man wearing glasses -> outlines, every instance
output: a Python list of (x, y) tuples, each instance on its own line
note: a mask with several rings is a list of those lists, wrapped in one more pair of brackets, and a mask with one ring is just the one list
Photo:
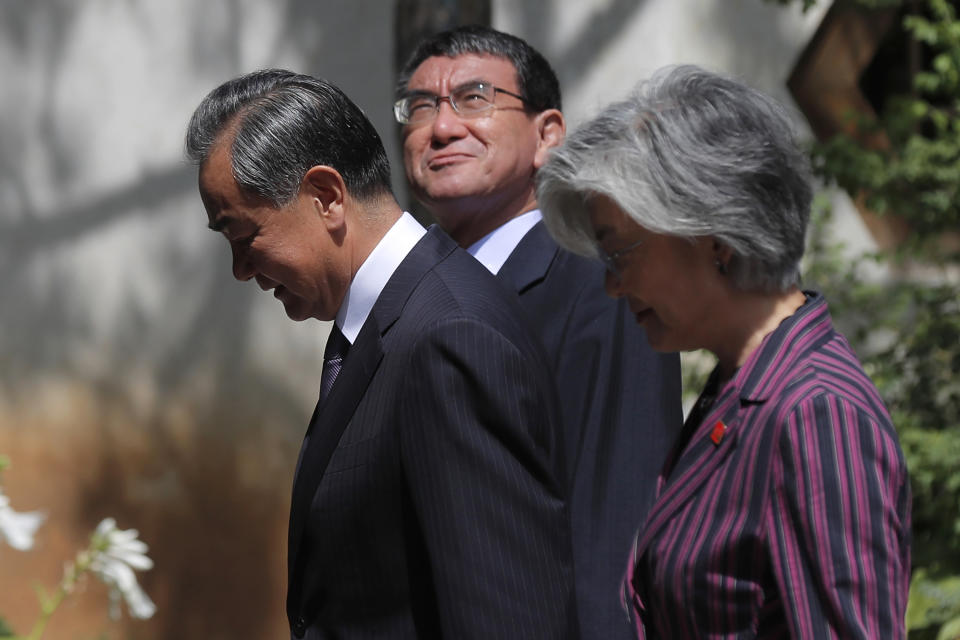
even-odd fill
[(558, 80), (546, 60), (521, 39), (485, 27), (467, 26), (436, 35), (421, 42), (399, 75), (394, 113), (402, 128), (405, 169), (413, 193), (452, 237), (518, 295), (522, 306), (545, 346), (558, 384), (564, 416), (564, 447), (571, 506), (577, 604), (583, 639), (626, 639), (633, 636), (619, 603), (619, 588), (624, 573), (623, 558), (649, 508), (661, 464), (682, 421), (678, 356), (654, 354), (625, 302), (605, 297), (603, 266), (559, 249), (544, 227), (536, 203), (534, 177), (552, 148), (562, 143), (565, 130)]

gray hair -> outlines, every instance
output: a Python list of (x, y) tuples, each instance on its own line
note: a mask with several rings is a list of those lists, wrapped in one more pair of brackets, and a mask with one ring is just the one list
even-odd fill
[(586, 205), (596, 193), (610, 198), (636, 223), (653, 232), (689, 238), (712, 236), (734, 252), (727, 269), (733, 284), (744, 291), (781, 292), (800, 282), (799, 265), (803, 252), (812, 194), (809, 162), (796, 142), (785, 109), (773, 99), (738, 82), (690, 65), (664, 68), (639, 85), (627, 99), (611, 105), (568, 137), (537, 173), (537, 197), (549, 229), (560, 244), (582, 255), (597, 256), (597, 248)]
[(328, 165), (340, 173), (351, 195), (359, 200), (391, 193), (389, 163), (379, 135), (360, 109), (338, 88), (324, 80), (279, 69), (268, 69), (247, 74), (224, 83), (207, 95), (195, 111), (188, 126), (185, 144), (187, 156), (198, 165), (206, 161), (216, 143), (225, 135), (233, 135), (231, 158), (234, 177), (241, 190), (259, 197), (279, 208), (290, 202), (297, 195), (303, 178), (312, 166)]

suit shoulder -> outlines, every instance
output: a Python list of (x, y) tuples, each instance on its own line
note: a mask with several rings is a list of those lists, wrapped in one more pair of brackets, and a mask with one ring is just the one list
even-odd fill
[(824, 393), (835, 394), (856, 403), (867, 405), (875, 405), (882, 402), (873, 381), (868, 376), (859, 360), (841, 334), (834, 334), (833, 338), (811, 353), (804, 363), (803, 375), (797, 383), (815, 384)]
[(645, 354), (650, 352), (643, 328), (637, 323), (624, 298), (612, 298), (607, 294), (605, 286), (606, 269), (600, 261), (575, 254), (559, 247), (547, 278), (540, 286), (540, 290), (529, 296), (522, 296), (521, 301), (538, 320), (538, 324), (552, 325), (562, 318), (567, 326), (566, 340), (577, 340), (584, 336), (589, 337), (596, 332), (607, 333), (610, 339), (619, 343), (625, 340)]
[(515, 297), (504, 288), (487, 269), (465, 252), (457, 250), (431, 268), (417, 284), (409, 297), (403, 311), (404, 324), (415, 323), (423, 329), (428, 325), (437, 328), (454, 322), (489, 326), (513, 342), (526, 344), (532, 337), (532, 332), (521, 317), (522, 312)]
[(785, 377), (777, 394), (775, 418), (778, 424), (788, 422), (788, 416), (806, 416), (805, 423), (818, 429), (834, 429), (836, 417), (831, 412), (848, 410), (895, 437), (892, 420), (876, 387), (843, 337), (835, 333), (832, 338), (797, 361), (792, 372)]
[(563, 294), (579, 312), (611, 311), (622, 312), (627, 308), (624, 300), (611, 298), (606, 292), (605, 287), (606, 269), (600, 261), (573, 253), (559, 247), (550, 273), (546, 285)]
[(599, 284), (602, 290), (605, 268), (600, 261), (573, 253), (563, 248), (558, 247), (554, 263), (554, 268), (563, 278), (576, 283), (579, 288), (588, 284)]

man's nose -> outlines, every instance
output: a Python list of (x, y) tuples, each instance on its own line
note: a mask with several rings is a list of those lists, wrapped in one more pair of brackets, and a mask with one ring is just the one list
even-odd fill
[(240, 281), (247, 281), (253, 277), (254, 273), (247, 255), (247, 251), (243, 247), (239, 247), (231, 243), (233, 276)]
[(437, 112), (432, 124), (433, 139), (445, 142), (454, 139), (460, 138), (466, 136), (466, 130), (462, 118), (454, 109), (448, 98), (442, 98), (438, 103)]

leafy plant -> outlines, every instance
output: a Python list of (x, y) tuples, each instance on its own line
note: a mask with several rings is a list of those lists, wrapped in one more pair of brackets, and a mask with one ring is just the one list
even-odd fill
[[(829, 234), (828, 213), (821, 207), (812, 229), (806, 275), (827, 294), (833, 316), (851, 342), (883, 396), (898, 429), (911, 477), (913, 496), (913, 572), (907, 622), (911, 640), (960, 638), (960, 465), (960, 305), (958, 234), (960, 230), (960, 24), (954, 4), (945, 0), (919, 0), (907, 3), (890, 0), (858, 0), (846, 3), (866, 11), (879, 6), (901, 6), (901, 28), (916, 57), (911, 86), (886, 98), (876, 114), (850, 114), (853, 131), (812, 145), (811, 158), (819, 177), (845, 189), (878, 215), (895, 216), (906, 223), (908, 234), (899, 247), (850, 262)], [(862, 277), (867, 266), (883, 266), (889, 276), (880, 280)], [(816, 2), (802, 0), (805, 10)], [(792, 0), (767, 0), (789, 5)]]

